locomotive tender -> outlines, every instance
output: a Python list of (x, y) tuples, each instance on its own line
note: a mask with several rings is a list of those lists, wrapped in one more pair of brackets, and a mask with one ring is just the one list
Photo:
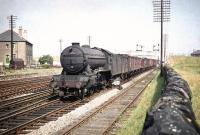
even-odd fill
[(82, 100), (86, 94), (92, 94), (94, 90), (100, 87), (104, 87), (112, 84), (113, 80), (119, 77), (123, 79), (128, 77), (132, 75), (137, 72), (149, 69), (155, 67), (157, 63), (157, 60), (130, 56), (126, 54), (114, 54), (104, 49), (100, 48), (90, 48), (90, 46), (84, 45), (82, 46), (78, 43), (72, 43), (72, 46), (65, 48), (61, 54), (60, 59), (61, 65), (63, 68), (61, 75), (54, 75), (50, 85), (53, 89), (53, 94), (57, 94), (61, 97), (69, 96), (74, 95), (80, 97)]

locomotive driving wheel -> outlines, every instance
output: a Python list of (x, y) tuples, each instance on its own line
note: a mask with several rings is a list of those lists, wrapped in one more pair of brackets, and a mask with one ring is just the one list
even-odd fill
[(87, 92), (87, 93), (89, 96), (93, 95), (94, 91), (94, 88), (90, 88)]
[(83, 100), (85, 95), (85, 89), (83, 88), (79, 90), (79, 96), (81, 100)]

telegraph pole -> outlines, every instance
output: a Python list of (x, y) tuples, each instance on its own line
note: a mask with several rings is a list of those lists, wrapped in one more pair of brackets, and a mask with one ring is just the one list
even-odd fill
[(59, 40), (60, 46), (60, 55), (62, 52), (62, 41), (63, 43), (62, 39)]
[(163, 0), (161, 0), (161, 10), (160, 8), (161, 12), (161, 75), (163, 75), (162, 68), (163, 70)]
[(167, 60), (167, 56), (166, 52), (167, 48), (168, 36), (167, 34), (164, 34), (164, 59), (165, 63)]
[(88, 36), (88, 43), (90, 47), (91, 40), (91, 36)]
[(14, 45), (13, 36), (13, 28), (15, 27), (15, 23), (17, 22), (15, 22), (17, 18), (17, 16), (15, 16), (11, 15), (10, 17), (9, 15), (9, 24), (11, 31), (11, 55), (10, 66), (9, 64), (10, 68), (13, 68), (13, 43)]
[(154, 22), (160, 22), (161, 28), (161, 42), (160, 40), (161, 44), (160, 42), (161, 47), (160, 45), (161, 49), (160, 47), (161, 52), (160, 50), (161, 54), (160, 54), (161, 56), (160, 61), (161, 75), (163, 75), (162, 68), (163, 70), (163, 22), (167, 22), (170, 21), (170, 0), (155, 0), (153, 1), (154, 13)]

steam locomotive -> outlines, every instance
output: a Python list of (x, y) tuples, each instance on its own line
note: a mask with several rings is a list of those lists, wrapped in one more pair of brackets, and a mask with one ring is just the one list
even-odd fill
[(61, 54), (60, 59), (61, 65), (63, 69), (60, 75), (54, 75), (50, 84), (53, 89), (53, 94), (57, 94), (61, 97), (71, 96), (75, 96), (80, 97), (82, 100), (86, 94), (91, 94), (97, 89), (101, 87), (105, 87), (111, 85), (113, 81), (117, 78), (123, 79), (128, 77), (138, 72), (152, 68), (156, 66), (158, 60), (144, 58), (134, 57), (130, 56), (126, 54), (116, 54), (112, 53), (107, 50), (100, 48), (95, 47), (91, 48), (87, 45), (80, 46), (80, 43), (72, 43), (72, 45), (64, 49)]

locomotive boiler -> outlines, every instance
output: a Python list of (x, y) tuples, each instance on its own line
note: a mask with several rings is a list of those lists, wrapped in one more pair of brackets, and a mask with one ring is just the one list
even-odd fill
[(116, 54), (112, 53), (107, 50), (100, 48), (95, 47), (91, 48), (87, 45), (80, 46), (80, 43), (72, 43), (72, 45), (64, 49), (61, 54), (60, 59), (61, 65), (63, 69), (60, 75), (54, 75), (50, 84), (53, 89), (53, 94), (57, 94), (61, 97), (71, 96), (75, 96), (80, 97), (82, 100), (86, 94), (92, 94), (95, 90), (106, 86), (110, 86), (115, 79), (120, 77), (122, 79), (129, 77), (137, 72), (140, 72), (151, 68), (156, 66), (157, 61), (152, 59), (142, 58), (130, 56), (126, 54)]
[(65, 73), (70, 75), (71, 74), (78, 74), (83, 72), (87, 68), (88, 71), (89, 69), (90, 67), (92, 71), (100, 67), (103, 67), (106, 63), (106, 58), (103, 52), (99, 50), (95, 49), (91, 49), (89, 46), (85, 45), (84, 44), (81, 48), (79, 44), (80, 43), (72, 43), (72, 46), (68, 47), (62, 51), (60, 61), (64, 71)]

